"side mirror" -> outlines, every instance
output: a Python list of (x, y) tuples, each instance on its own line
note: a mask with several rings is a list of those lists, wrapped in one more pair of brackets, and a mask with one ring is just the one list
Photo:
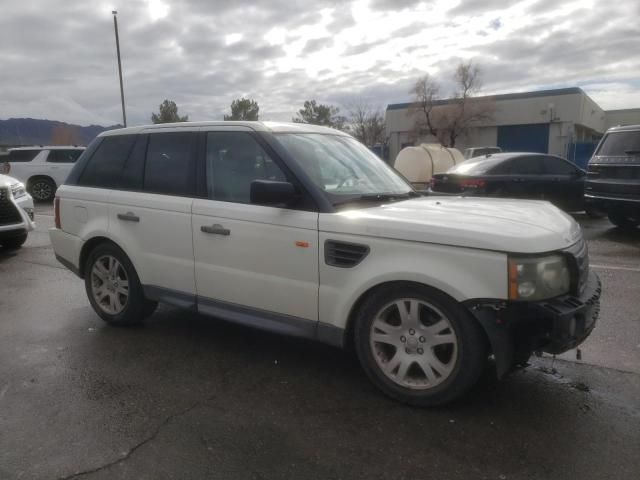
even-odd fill
[(253, 180), (250, 186), (250, 202), (253, 204), (274, 206), (290, 204), (298, 198), (293, 184), (286, 182), (263, 180)]

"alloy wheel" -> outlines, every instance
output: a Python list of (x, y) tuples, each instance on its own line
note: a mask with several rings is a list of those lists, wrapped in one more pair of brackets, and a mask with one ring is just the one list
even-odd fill
[(91, 288), (94, 301), (102, 310), (111, 315), (117, 315), (125, 309), (129, 298), (129, 281), (125, 270), (119, 261), (113, 256), (109, 255), (105, 255), (98, 258), (94, 263), (91, 272)]
[(432, 388), (446, 380), (454, 370), (458, 354), (458, 339), (450, 321), (443, 312), (428, 302), (414, 298), (402, 298), (388, 304), (379, 311), (371, 325), (370, 336), (370, 346), (377, 365), (386, 377), (395, 383), (406, 388), (423, 390)]

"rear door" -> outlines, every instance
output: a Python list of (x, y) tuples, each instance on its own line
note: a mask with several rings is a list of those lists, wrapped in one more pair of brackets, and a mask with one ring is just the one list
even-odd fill
[(214, 314), (234, 312), (237, 321), (260, 327), (262, 322), (270, 322), (270, 328), (280, 329), (292, 334), (301, 333), (297, 328), (314, 329), (318, 316), (318, 211), (303, 206), (281, 207), (250, 204), (250, 185), (253, 180), (293, 181), (294, 180), (264, 142), (249, 131), (230, 130), (206, 132), (206, 178), (208, 199), (195, 199), (193, 206), (193, 239), (195, 258), (195, 271), (199, 310), (205, 313)]
[(122, 173), (122, 182), (110, 193), (109, 234), (125, 251), (133, 263), (147, 294), (154, 298), (159, 298), (184, 306), (193, 306), (195, 290), (193, 249), (191, 229), (191, 207), (196, 190), (196, 134), (192, 132), (155, 130), (147, 134), (138, 136)]
[(567, 161), (559, 157), (553, 156), (545, 156), (543, 161), (545, 170), (545, 198), (564, 210), (573, 211), (581, 210), (583, 205), (584, 181), (584, 173), (574, 165)]
[(508, 165), (509, 179), (505, 184), (509, 191), (509, 195), (513, 198), (534, 199), (545, 199), (543, 156), (522, 156), (510, 160)]

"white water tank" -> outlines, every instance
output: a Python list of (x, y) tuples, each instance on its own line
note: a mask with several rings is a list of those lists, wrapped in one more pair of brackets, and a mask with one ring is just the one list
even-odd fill
[(394, 168), (407, 178), (417, 189), (426, 189), (430, 182), (432, 175), (440, 173), (444, 173), (452, 167), (465, 161), (464, 157), (458, 149), (445, 147), (439, 144), (421, 144), (420, 146), (412, 147), (406, 147), (399, 152), (394, 163)]

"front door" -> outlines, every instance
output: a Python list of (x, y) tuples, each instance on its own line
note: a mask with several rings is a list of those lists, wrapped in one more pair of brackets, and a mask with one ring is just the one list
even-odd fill
[[(195, 276), (199, 310), (205, 313), (225, 316), (260, 328), (260, 321), (301, 324), (310, 329), (314, 328), (318, 317), (318, 212), (300, 209), (254, 205), (250, 203), (250, 186), (252, 181), (261, 179), (283, 181), (293, 180), (250, 132), (228, 130), (207, 133), (206, 162), (207, 199), (195, 199), (192, 208), (192, 221), (195, 262)], [(272, 324), (269, 329), (279, 329)]]

